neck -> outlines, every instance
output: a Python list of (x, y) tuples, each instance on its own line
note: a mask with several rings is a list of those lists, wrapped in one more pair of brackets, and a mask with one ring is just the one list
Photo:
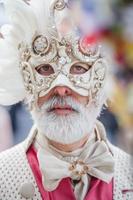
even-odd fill
[(58, 142), (56, 142), (52, 140), (50, 140), (48, 139), (50, 145), (51, 145), (57, 149), (61, 151), (67, 152), (71, 152), (78, 149), (83, 147), (87, 141), (89, 136), (87, 135), (80, 140), (76, 142), (69, 144), (62, 144)]

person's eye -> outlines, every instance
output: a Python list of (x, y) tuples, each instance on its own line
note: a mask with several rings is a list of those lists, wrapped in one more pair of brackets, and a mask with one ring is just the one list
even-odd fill
[(88, 71), (89, 67), (87, 64), (81, 64), (83, 65), (77, 64), (76, 64), (72, 66), (70, 70), (71, 75), (72, 74), (76, 74), (74, 75), (79, 74), (83, 74)]
[(35, 68), (38, 73), (44, 76), (48, 76), (54, 73), (54, 70), (50, 64), (41, 64), (43, 65), (39, 65), (39, 66)]

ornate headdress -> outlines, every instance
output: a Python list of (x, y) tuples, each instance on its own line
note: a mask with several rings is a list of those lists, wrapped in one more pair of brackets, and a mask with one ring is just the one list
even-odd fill
[[(38, 97), (44, 96), (53, 88), (57, 86), (66, 86), (81, 95), (85, 96), (89, 96), (89, 98), (97, 104), (105, 89), (105, 82), (107, 71), (106, 61), (101, 57), (100, 46), (92, 49), (90, 45), (85, 43), (85, 39), (81, 37), (77, 28), (74, 24), (74, 22), (70, 16), (70, 11), (68, 3), (64, 0), (54, 0), (52, 3), (51, 0), (31, 0), (30, 4), (20, 0), (5, 0), (5, 4), (7, 13), (10, 18), (10, 25), (2, 27), (1, 32), (3, 36), (0, 40), (0, 104), (12, 104), (17, 102), (26, 98), (32, 107), (37, 103)], [(82, 66), (82, 73), (74, 72), (75, 66), (79, 67)], [(46, 69), (51, 70), (47, 75)], [(65, 20), (69, 22), (69, 25), (65, 24)], [(65, 33), (63, 29), (68, 29)], [(64, 28), (61, 28), (64, 24)]]

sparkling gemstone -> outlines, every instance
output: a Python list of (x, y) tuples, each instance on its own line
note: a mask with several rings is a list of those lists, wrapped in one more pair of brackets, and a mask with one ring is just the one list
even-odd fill
[(63, 65), (65, 65), (67, 61), (66, 58), (62, 57), (59, 59), (59, 63)]
[(47, 39), (45, 37), (41, 36), (37, 38), (36, 38), (33, 44), (33, 48), (37, 54), (39, 53), (43, 53), (46, 49), (48, 45)]
[(58, 1), (55, 6), (57, 10), (58, 9), (60, 10), (64, 8), (65, 4), (64, 0), (58, 0)]

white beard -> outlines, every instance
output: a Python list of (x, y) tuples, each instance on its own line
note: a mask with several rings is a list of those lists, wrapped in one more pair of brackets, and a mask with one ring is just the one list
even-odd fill
[[(96, 119), (100, 113), (102, 105), (97, 107), (92, 103), (89, 105), (87, 107), (76, 101), (71, 97), (67, 97), (63, 98), (54, 96), (55, 97), (44, 103), (44, 104), (37, 112), (37, 109), (34, 109), (31, 114), (37, 127), (38, 131), (49, 139), (63, 144), (70, 144), (75, 142), (81, 139), (86, 135), (91, 133), (94, 127), (96, 120)], [(78, 112), (74, 112), (71, 114), (63, 116), (58, 115), (54, 112), (48, 112), (49, 109), (53, 107), (53, 106), (58, 103), (58, 105), (68, 105), (72, 107), (73, 109), (77, 111)]]

